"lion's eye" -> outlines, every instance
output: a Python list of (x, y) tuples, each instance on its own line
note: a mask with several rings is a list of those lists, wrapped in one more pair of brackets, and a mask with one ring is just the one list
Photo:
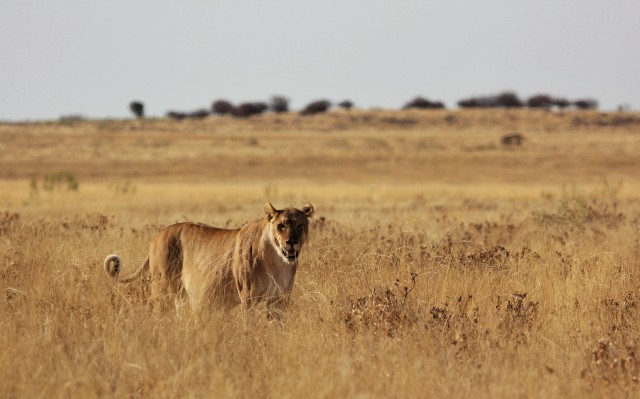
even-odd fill
[(285, 227), (286, 226), (282, 223), (281, 223), (277, 225), (278, 230), (283, 231)]

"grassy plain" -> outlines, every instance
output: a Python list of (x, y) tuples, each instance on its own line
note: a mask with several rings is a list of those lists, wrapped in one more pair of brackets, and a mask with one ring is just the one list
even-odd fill
[[(199, 121), (95, 121), (0, 124), (0, 397), (604, 397), (638, 397), (640, 385), (640, 114), (626, 113), (503, 111), (361, 111), (304, 117), (296, 115), (266, 115), (246, 120), (213, 117)], [(162, 226), (187, 219), (232, 228), (261, 215), (266, 200), (280, 207), (311, 202), (316, 208), (309, 245), (303, 250), (292, 301), (281, 323), (266, 320), (261, 314), (213, 309), (195, 316), (184, 310), (159, 312), (145, 302), (146, 288), (143, 282), (115, 286), (101, 269), (104, 256), (115, 251), (123, 257), (125, 271), (135, 269), (146, 257), (149, 240)], [(503, 146), (501, 136), (517, 131), (525, 137), (521, 146)]]

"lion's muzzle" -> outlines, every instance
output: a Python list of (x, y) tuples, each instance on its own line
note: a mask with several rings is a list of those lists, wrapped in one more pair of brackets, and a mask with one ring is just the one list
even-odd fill
[(295, 261), (297, 258), (299, 254), (299, 251), (298, 251), (293, 248), (286, 250), (285, 249), (281, 250), (282, 253), (285, 258), (290, 261)]
[(279, 250), (281, 256), (287, 260), (288, 262), (292, 262), (296, 261), (299, 255), (299, 251), (301, 245), (299, 244), (292, 245), (290, 240), (286, 240), (286, 243), (283, 249), (281, 245), (280, 246), (280, 241), (274, 237), (273, 240), (273, 244), (276, 249)]

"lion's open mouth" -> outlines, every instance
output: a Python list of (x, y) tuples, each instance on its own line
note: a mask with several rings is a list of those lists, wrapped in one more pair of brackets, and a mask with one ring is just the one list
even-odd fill
[(290, 261), (296, 260), (299, 254), (299, 251), (294, 250), (296, 249), (292, 249), (290, 250), (282, 250), (282, 252), (283, 256), (287, 258)]
[(299, 251), (295, 250), (295, 248), (287, 249), (283, 249), (280, 247), (278, 239), (274, 237), (273, 239), (273, 243), (275, 248), (280, 250), (281, 255), (285, 258), (290, 262), (292, 262), (296, 260), (299, 254)]

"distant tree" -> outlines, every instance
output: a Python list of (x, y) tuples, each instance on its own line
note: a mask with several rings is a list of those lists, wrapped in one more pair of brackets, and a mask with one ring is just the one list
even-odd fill
[(460, 108), (478, 108), (482, 106), (481, 101), (479, 98), (475, 97), (470, 97), (472, 98), (463, 99), (458, 101), (457, 103)]
[(402, 109), (409, 109), (413, 108), (420, 109), (441, 109), (445, 108), (444, 104), (439, 101), (432, 101), (422, 97), (417, 97), (405, 104)]
[(492, 96), (481, 96), (473, 97), (465, 99), (458, 101), (458, 105), (462, 108), (493, 108), (498, 107), (498, 99), (497, 101), (498, 95)]
[(175, 111), (168, 111), (166, 114), (167, 117), (171, 119), (178, 120), (182, 120), (186, 118), (187, 116), (188, 115), (183, 112)]
[(457, 101), (460, 108), (494, 108), (498, 107), (511, 108), (522, 107), (524, 104), (514, 92), (503, 92), (496, 95), (473, 97)]
[(340, 108), (342, 108), (346, 110), (350, 110), (353, 108), (354, 104), (352, 101), (348, 100), (345, 100), (337, 104)]
[(555, 98), (554, 101), (554, 105), (560, 109), (564, 109), (570, 106), (571, 105), (570, 101), (564, 98)]
[(519, 98), (516, 93), (512, 92), (504, 92), (497, 95), (495, 99), (496, 105), (497, 107), (512, 108), (516, 108), (523, 107), (523, 102)]
[(129, 107), (130, 111), (134, 114), (136, 118), (143, 118), (144, 116), (144, 105), (142, 102), (138, 101), (132, 101), (129, 105)]
[(574, 101), (573, 103), (575, 107), (581, 110), (597, 109), (598, 107), (598, 102), (594, 99), (588, 98), (584, 98), (586, 99), (579, 99)]
[(316, 100), (306, 105), (300, 112), (301, 115), (313, 115), (318, 113), (322, 113), (328, 111), (331, 106), (331, 102), (327, 100)]
[(189, 118), (198, 119), (202, 119), (207, 117), (211, 114), (208, 110), (203, 108), (204, 109), (199, 109), (191, 112), (187, 114), (188, 119)]
[(282, 113), (289, 112), (289, 100), (287, 97), (278, 95), (279, 96), (273, 96), (271, 97), (269, 106), (271, 111), (275, 113)]
[(555, 99), (550, 96), (545, 94), (539, 94), (531, 97), (527, 100), (526, 105), (530, 108), (539, 108), (548, 109), (552, 108), (555, 103)]
[(168, 118), (176, 120), (191, 119), (201, 119), (205, 118), (211, 114), (207, 109), (202, 108), (197, 110), (188, 112), (174, 111), (169, 111), (165, 114)]
[(529, 98), (525, 104), (530, 108), (540, 108), (549, 109), (555, 107), (560, 109), (564, 109), (573, 104), (565, 98), (561, 97), (555, 97), (545, 94), (539, 94)]
[(268, 105), (263, 102), (247, 102), (239, 105), (240, 106), (235, 107), (232, 114), (237, 117), (244, 118), (251, 117), (249, 116), (261, 114), (268, 109)]
[(232, 103), (226, 100), (217, 100), (213, 102), (211, 109), (212, 109), (212, 113), (220, 115), (232, 114), (234, 109), (234, 107)]

